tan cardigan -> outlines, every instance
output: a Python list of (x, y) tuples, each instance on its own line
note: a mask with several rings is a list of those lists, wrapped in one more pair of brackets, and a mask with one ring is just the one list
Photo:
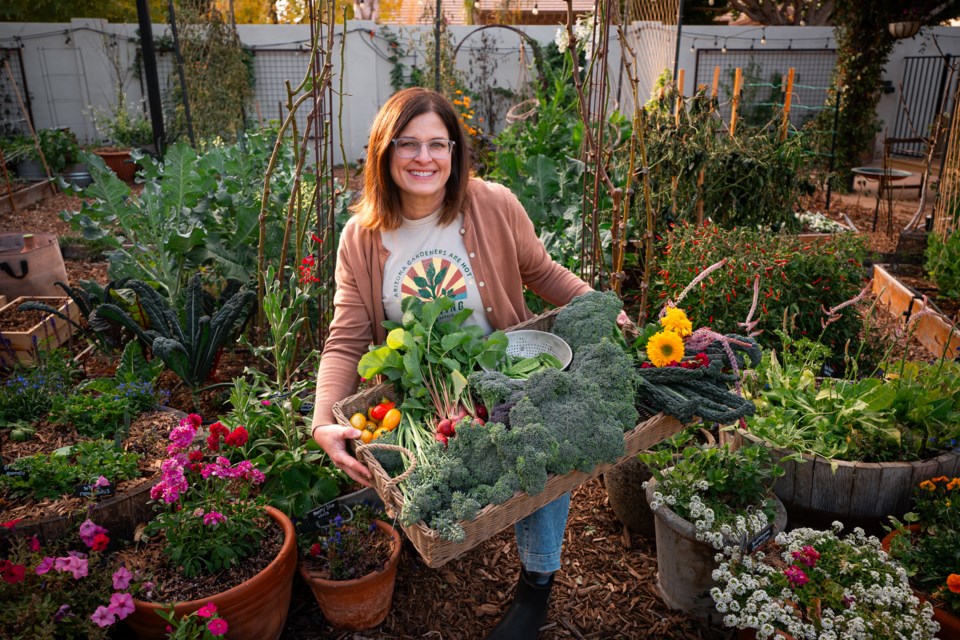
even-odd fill
[[(582, 280), (551, 259), (537, 236), (533, 225), (517, 198), (505, 187), (473, 178), (469, 184), (463, 224), (461, 230), (488, 319), (493, 329), (504, 329), (533, 316), (524, 303), (523, 288), (527, 287), (551, 304), (562, 305), (591, 288)], [(337, 288), (334, 298), (335, 311), (318, 371), (316, 403), (313, 425), (333, 424), (332, 404), (356, 392), (359, 381), (357, 363), (370, 345), (383, 343), (385, 339), (382, 277), (388, 252), (383, 246), (379, 232), (362, 228), (353, 217), (346, 225), (340, 238), (335, 275)]]

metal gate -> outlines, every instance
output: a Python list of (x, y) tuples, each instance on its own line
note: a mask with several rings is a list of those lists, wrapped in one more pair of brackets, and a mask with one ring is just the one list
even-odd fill
[[(953, 93), (946, 93), (956, 81), (951, 72), (951, 55), (941, 56), (914, 56), (904, 58), (905, 65), (900, 88), (900, 96), (894, 130), (888, 137), (900, 139), (925, 138), (931, 135), (930, 127), (940, 112), (950, 113), (950, 104), (945, 103), (944, 99)], [(926, 151), (924, 142), (905, 142), (891, 145), (891, 153), (902, 155), (922, 157)]]

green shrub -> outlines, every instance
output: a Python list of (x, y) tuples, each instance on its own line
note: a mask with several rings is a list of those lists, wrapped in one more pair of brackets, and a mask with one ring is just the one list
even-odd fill
[(744, 229), (725, 230), (710, 224), (701, 226), (677, 225), (667, 235), (655, 280), (652, 284), (654, 312), (668, 299), (676, 299), (689, 282), (704, 269), (726, 257), (727, 263), (705, 280), (679, 303), (696, 326), (707, 325), (722, 333), (742, 333), (744, 329), (737, 324), (746, 320), (752, 302), (754, 278), (760, 276), (759, 304), (753, 318), (758, 321), (757, 330), (764, 331), (757, 339), (769, 346), (775, 338), (773, 330), (783, 325), (785, 313), (793, 334), (815, 340), (823, 333), (822, 341), (837, 356), (843, 356), (845, 342), (856, 340), (864, 323), (855, 306), (845, 308), (839, 320), (824, 328), (820, 322), (827, 319), (824, 310), (856, 297), (865, 282), (862, 261), (865, 250), (862, 240), (852, 234), (841, 234), (820, 246), (802, 243), (793, 236), (764, 234)]
[(960, 298), (960, 233), (955, 231), (943, 239), (938, 234), (931, 234), (928, 238), (925, 267), (931, 279), (937, 286), (941, 295), (955, 299)]

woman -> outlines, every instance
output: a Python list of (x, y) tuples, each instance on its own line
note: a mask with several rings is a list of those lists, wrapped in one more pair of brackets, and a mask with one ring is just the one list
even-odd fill
[[(385, 342), (384, 320), (401, 321), (401, 298), (417, 294), (418, 286), (410, 286), (415, 275), (423, 276), (428, 264), (447, 266), (444, 286), (455, 284), (457, 309), (474, 309), (468, 321), (488, 331), (507, 328), (532, 316), (524, 303), (524, 286), (554, 305), (562, 305), (591, 288), (548, 256), (520, 202), (507, 188), (470, 177), (467, 143), (452, 105), (441, 94), (415, 87), (397, 93), (381, 108), (372, 125), (364, 174), (364, 189), (341, 236), (336, 265), (335, 311), (319, 368), (313, 436), (335, 464), (361, 485), (369, 486), (370, 471), (347, 452), (346, 440), (360, 438), (360, 430), (335, 425), (331, 405), (355, 392), (358, 384), (357, 363), (370, 344)], [(488, 638), (534, 639), (545, 620), (554, 573), (560, 566), (560, 552), (569, 506), (568, 493), (516, 524), (515, 533), (522, 567), (513, 605)]]

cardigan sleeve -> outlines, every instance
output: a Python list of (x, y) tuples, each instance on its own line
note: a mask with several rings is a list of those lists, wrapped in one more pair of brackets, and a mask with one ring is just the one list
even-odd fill
[(373, 338), (373, 323), (364, 304), (355, 274), (357, 269), (363, 268), (364, 262), (356, 249), (361, 245), (349, 236), (357, 233), (357, 225), (351, 220), (344, 229), (339, 245), (335, 271), (336, 291), (334, 298), (334, 313), (318, 370), (315, 409), (312, 425), (331, 424), (335, 422), (332, 411), (332, 404), (356, 392), (359, 381), (357, 365)]
[(508, 189), (503, 188), (504, 206), (516, 240), (517, 260), (519, 266), (523, 284), (549, 303), (559, 306), (567, 304), (571, 299), (593, 289), (587, 283), (551, 258), (537, 234), (534, 225), (517, 197)]

